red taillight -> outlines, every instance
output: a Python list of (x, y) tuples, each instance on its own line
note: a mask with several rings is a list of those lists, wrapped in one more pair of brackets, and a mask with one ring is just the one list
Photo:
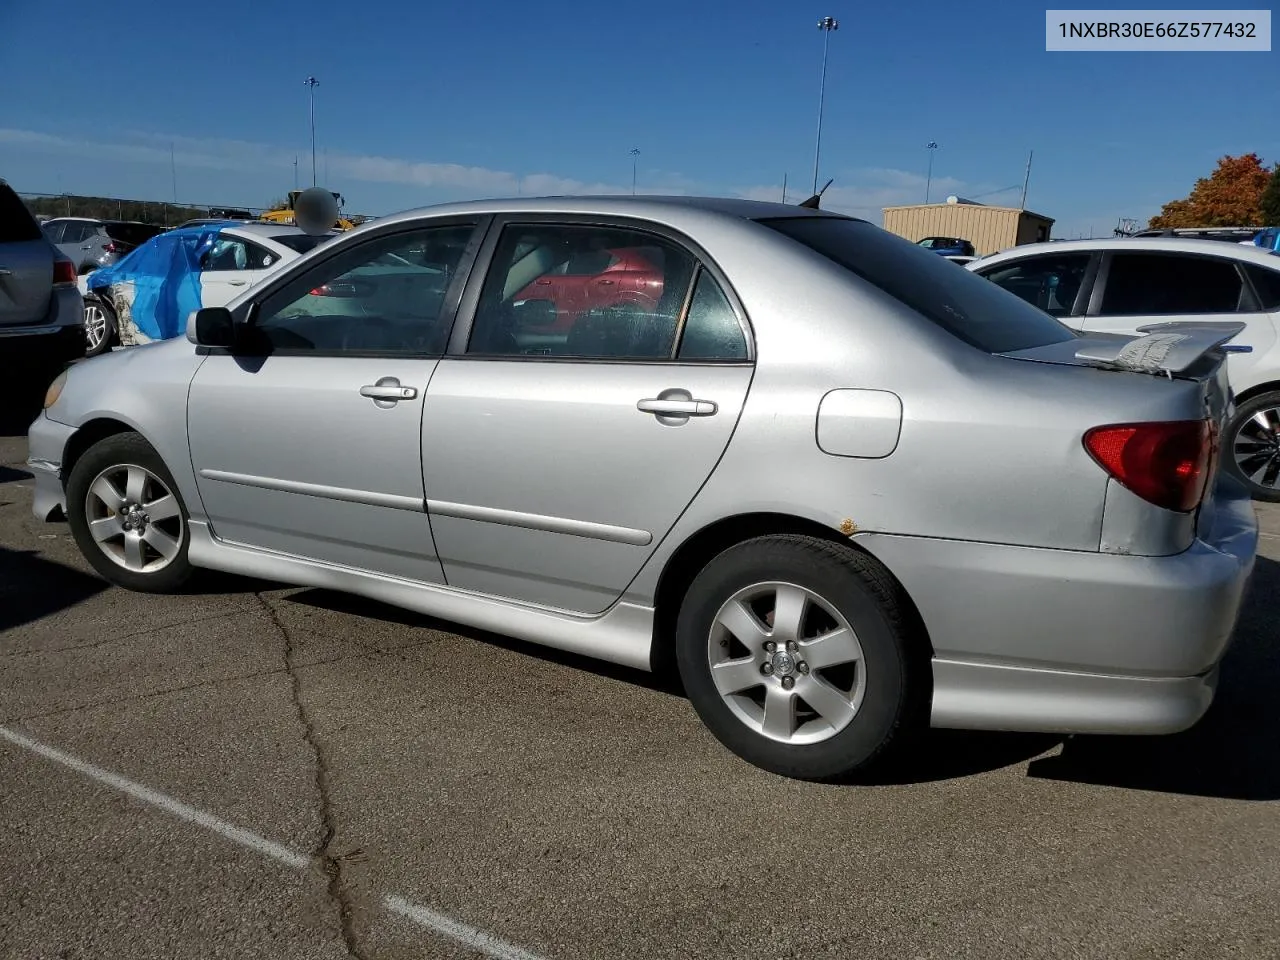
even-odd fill
[(1091, 429), (1084, 436), (1085, 449), (1115, 479), (1141, 497), (1166, 509), (1183, 512), (1194, 510), (1203, 497), (1216, 444), (1216, 427), (1211, 420), (1200, 420), (1107, 425)]
[(104, 248), (104, 253), (116, 253), (119, 249), (114, 241), (109, 241)]
[(327, 296), (331, 295), (331, 291), (327, 285), (322, 284), (322, 285), (315, 288), (310, 291), (310, 296)]
[(67, 284), (75, 285), (77, 279), (75, 267), (72, 261), (61, 259), (55, 259), (53, 267), (53, 281), (54, 285)]

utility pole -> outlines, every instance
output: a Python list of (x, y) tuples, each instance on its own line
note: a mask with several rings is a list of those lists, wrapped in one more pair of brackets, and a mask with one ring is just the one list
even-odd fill
[(932, 140), (927, 143), (926, 147), (929, 156), (926, 188), (925, 203), (928, 204), (930, 199), (930, 195), (932, 168), (934, 156), (934, 152), (939, 148), (939, 144)]
[(171, 142), (171, 170), (172, 180), (173, 202), (176, 207), (177, 204), (177, 191), (175, 145)]
[(1020, 208), (1026, 210), (1026, 199), (1029, 185), (1029, 181), (1034, 151), (1032, 149), (1029, 153), (1026, 169), (1021, 199)]
[(311, 143), (312, 177), (312, 187), (316, 186), (316, 151), (315, 128), (315, 111), (314, 88), (320, 83), (314, 76), (310, 76), (304, 80), (304, 84), (309, 88), (310, 98), (310, 121)]
[(633, 147), (629, 152), (632, 159), (632, 187), (631, 192), (633, 196), (636, 194), (637, 170), (637, 160), (640, 153), (638, 148)]
[(294, 181), (294, 189), (298, 190), (298, 157), (296, 153), (293, 163)]
[(825, 89), (825, 81), (830, 34), (840, 26), (835, 18), (827, 16), (818, 21), (818, 28), (823, 31), (824, 37), (819, 99), (818, 121), (814, 163), (813, 182), (813, 194), (817, 193), (819, 170), (819, 163), (823, 116)]
[(781, 201), (784, 205), (786, 203), (787, 189), (787, 174), (785, 171), (782, 186), (782, 197)]

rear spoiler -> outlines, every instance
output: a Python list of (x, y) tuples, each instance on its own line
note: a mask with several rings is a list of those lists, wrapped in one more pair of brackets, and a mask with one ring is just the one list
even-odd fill
[(1253, 348), (1243, 345), (1223, 346), (1245, 329), (1246, 323), (1235, 321), (1175, 321), (1145, 325), (1138, 328), (1139, 337), (1106, 343), (1094, 343), (1075, 352), (1077, 359), (1124, 370), (1172, 376), (1185, 371), (1211, 350), (1221, 347), (1227, 352), (1250, 352)]

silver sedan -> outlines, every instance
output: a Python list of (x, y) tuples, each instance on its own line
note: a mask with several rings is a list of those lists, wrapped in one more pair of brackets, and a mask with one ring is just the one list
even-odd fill
[(1209, 705), (1255, 557), (1256, 523), (1246, 494), (1218, 469), (1217, 435), (1231, 408), (1223, 355), (1239, 325), (1158, 328), (1134, 337), (1081, 337), (1012, 294), (864, 221), (808, 208), (716, 199), (600, 198), (457, 203), (380, 219), (318, 248), (226, 306), (194, 312), (184, 338), (80, 362), (53, 383), (29, 438), (39, 518), (66, 516), (85, 556), (104, 578), (137, 591), (176, 591), (201, 567), (363, 595), (431, 615), (645, 670), (676, 666), (696, 713), (727, 747), (754, 764), (789, 776), (828, 780), (875, 769), (926, 726), (1095, 733), (1162, 734), (1192, 726)]

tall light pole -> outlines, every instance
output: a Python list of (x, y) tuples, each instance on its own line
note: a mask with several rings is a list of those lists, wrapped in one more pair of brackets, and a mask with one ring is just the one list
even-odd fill
[(638, 148), (633, 147), (629, 152), (632, 159), (632, 188), (631, 192), (633, 196), (636, 194), (637, 167), (637, 160), (640, 153)]
[(818, 21), (818, 28), (823, 31), (824, 35), (822, 66), (820, 86), (817, 136), (816, 140), (813, 179), (813, 193), (816, 194), (818, 186), (820, 148), (821, 141), (827, 60), (830, 34), (840, 26), (835, 18), (827, 16)]
[(310, 98), (310, 120), (311, 142), (312, 175), (313, 187), (316, 186), (316, 153), (315, 130), (315, 111), (314, 88), (320, 83), (314, 76), (310, 76), (304, 80), (304, 84), (309, 88)]
[(938, 149), (939, 145), (936, 141), (931, 140), (927, 143), (926, 148), (929, 152), (928, 170), (927, 177), (925, 203), (929, 204), (931, 183), (932, 168), (934, 156), (934, 152)]

